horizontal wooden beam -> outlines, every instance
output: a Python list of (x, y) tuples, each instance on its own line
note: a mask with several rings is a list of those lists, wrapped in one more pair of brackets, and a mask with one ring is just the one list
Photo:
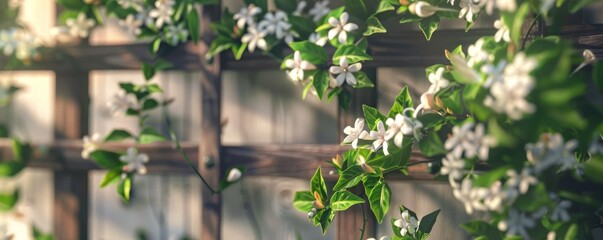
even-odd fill
[[(318, 166), (324, 167), (325, 179), (333, 181), (337, 180), (337, 175), (328, 175), (329, 171), (335, 169), (327, 162), (333, 157), (346, 151), (349, 147), (337, 145), (267, 145), (263, 146), (222, 146), (224, 169), (240, 166), (247, 169), (246, 176), (272, 176), (310, 179)], [(29, 167), (71, 171), (85, 171), (102, 169), (92, 160), (81, 158), (82, 145), (81, 141), (58, 141), (50, 145), (38, 145), (35, 149), (34, 156), (29, 163)], [(172, 145), (168, 143), (141, 144), (139, 151), (148, 155), (150, 159), (147, 168), (150, 173), (169, 173), (194, 174), (190, 167)], [(419, 164), (409, 168), (410, 175), (394, 174), (388, 175), (388, 179), (398, 179), (431, 180), (435, 178), (428, 173), (425, 164)], [(191, 159), (198, 159), (198, 147), (196, 143), (184, 142), (182, 147)], [(0, 155), (4, 159), (11, 159), (11, 142), (7, 140), (0, 140)], [(103, 146), (107, 150), (124, 152), (132, 144), (122, 143), (111, 143)], [(410, 160), (411, 164), (428, 160), (415, 150), (412, 155)]]
[[(438, 63), (445, 63), (444, 49), (452, 49), (461, 44), (466, 47), (476, 41), (480, 36), (494, 35), (495, 29), (473, 29), (468, 32), (458, 29), (456, 30), (438, 30), (431, 41), (426, 41), (420, 31), (412, 31), (382, 34), (369, 38), (369, 49), (375, 60), (367, 62), (367, 67), (423, 67)], [(148, 44), (144, 43), (136, 44), (89, 46), (60, 46), (46, 51), (46, 58), (29, 66), (21, 67), (16, 70), (68, 70), (76, 69), (82, 71), (105, 70), (133, 70), (140, 69), (142, 63), (150, 61), (154, 59), (148, 51)], [(576, 47), (583, 49), (591, 49), (598, 58), (603, 58), (603, 24), (595, 25), (573, 25), (562, 27), (560, 34), (561, 38), (569, 39), (576, 43)], [(176, 47), (162, 46), (158, 55), (173, 63), (175, 70), (197, 71), (203, 69), (200, 48), (192, 43), (186, 43)], [(242, 59), (237, 61), (229, 52), (222, 57), (222, 70), (277, 70), (280, 64), (273, 59), (257, 53), (253, 54), (246, 53)], [(0, 56), (0, 70), (6, 63), (6, 58)]]

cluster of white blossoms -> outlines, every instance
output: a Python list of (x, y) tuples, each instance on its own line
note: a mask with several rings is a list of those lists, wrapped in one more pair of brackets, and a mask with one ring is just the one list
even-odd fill
[(103, 143), (103, 141), (98, 133), (94, 133), (93, 135), (89, 136), (84, 136), (83, 139), (83, 149), (81, 153), (81, 157), (84, 159), (89, 159), (89, 154), (101, 148)]
[(562, 135), (558, 133), (545, 133), (540, 136), (540, 141), (536, 143), (530, 143), (525, 146), (528, 161), (533, 165), (533, 169), (536, 174), (540, 174), (551, 167), (559, 166), (561, 171), (568, 170), (572, 170), (578, 168), (579, 164), (575, 158), (574, 151), (578, 144), (579, 143), (575, 139), (565, 142)]
[(410, 215), (408, 210), (406, 210), (401, 213), (401, 219), (396, 219), (393, 224), (397, 227), (401, 228), (400, 233), (402, 236), (406, 236), (407, 234), (414, 235), (417, 230), (420, 224), (420, 221), (415, 218), (416, 217)]
[(414, 117), (408, 116), (408, 112), (413, 111), (413, 108), (406, 108), (402, 114), (398, 114), (393, 118), (388, 118), (385, 123), (388, 127), (387, 129), (382, 121), (376, 122), (377, 129), (369, 132), (364, 129), (365, 121), (361, 118), (356, 119), (354, 127), (348, 126), (342, 131), (347, 135), (342, 142), (345, 144), (351, 144), (354, 149), (357, 149), (359, 140), (373, 141), (370, 148), (375, 152), (382, 148), (385, 155), (389, 155), (388, 147), (389, 145), (389, 141), (393, 139), (394, 144), (398, 147), (402, 147), (404, 136), (408, 136), (418, 138), (422, 135), (421, 131), (423, 127), (422, 123)]
[(41, 45), (41, 40), (26, 29), (20, 28), (7, 28), (9, 29), (0, 30), (0, 52), (6, 56), (11, 56), (14, 54), (16, 58), (22, 61), (30, 60), (36, 58), (39, 54), (37, 50)]
[[(143, 153), (138, 153), (137, 148), (129, 147), (124, 155), (120, 156), (120, 161), (121, 161), (127, 164), (121, 169), (125, 172), (137, 173), (141, 175), (146, 174), (147, 170), (145, 165), (149, 160), (148, 155)], [(102, 149), (104, 142), (98, 133), (95, 133), (91, 136), (83, 136), (83, 149), (81, 155), (83, 159), (89, 159), (91, 153), (98, 150)]]
[(451, 157), (470, 159), (476, 157), (480, 160), (484, 161), (488, 159), (489, 149), (495, 144), (495, 140), (491, 137), (485, 134), (485, 126), (480, 123), (476, 124), (468, 122), (460, 126), (454, 126), (452, 130), (452, 134), (445, 142), (444, 146), (450, 153)]
[(546, 213), (546, 208), (542, 208), (534, 213), (530, 213), (522, 212), (517, 209), (510, 209), (506, 218), (498, 223), (498, 229), (507, 233), (507, 236), (520, 236), (524, 239), (531, 239), (529, 235), (528, 230), (536, 226), (537, 221)]

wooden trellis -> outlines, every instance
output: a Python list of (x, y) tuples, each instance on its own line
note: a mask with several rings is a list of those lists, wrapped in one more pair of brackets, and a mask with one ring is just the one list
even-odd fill
[[(54, 172), (54, 232), (58, 239), (88, 239), (89, 200), (88, 173), (92, 170), (100, 169), (94, 162), (81, 159), (81, 137), (88, 134), (88, 117), (90, 100), (87, 92), (89, 72), (97, 70), (126, 70), (139, 69), (142, 63), (152, 60), (145, 44), (136, 44), (101, 46), (90, 46), (84, 43), (76, 46), (60, 46), (50, 51), (42, 61), (16, 70), (50, 70), (56, 73), (55, 96), (55, 142), (50, 147), (50, 154), (32, 160), (29, 166), (50, 169)], [(338, 145), (278, 145), (256, 146), (222, 146), (221, 141), (221, 73), (225, 70), (269, 70), (278, 68), (278, 63), (269, 58), (256, 55), (245, 55), (242, 61), (236, 61), (229, 55), (219, 56), (211, 65), (203, 60), (213, 34), (208, 31), (210, 21), (219, 19), (219, 6), (203, 8), (202, 35), (203, 41), (197, 45), (189, 43), (174, 48), (168, 47), (160, 49), (160, 54), (175, 65), (174, 70), (201, 71), (202, 115), (202, 133), (200, 144), (183, 143), (183, 147), (192, 159), (198, 159), (198, 169), (216, 187), (225, 170), (235, 166), (243, 166), (248, 169), (247, 176), (276, 176), (309, 179), (319, 165), (327, 166), (326, 161), (347, 149)], [(366, 63), (375, 80), (377, 67), (424, 67), (438, 63), (445, 63), (443, 49), (452, 49), (460, 44), (467, 46), (481, 36), (494, 34), (494, 29), (476, 29), (466, 33), (460, 30), (439, 30), (431, 42), (426, 42), (418, 31), (382, 35), (369, 39), (369, 50), (376, 60)], [(562, 29), (562, 37), (573, 40), (579, 48), (590, 49), (599, 57), (603, 57), (603, 25), (584, 25), (582, 14), (573, 15), (569, 25)], [(154, 157), (148, 166), (149, 172), (162, 173), (192, 173), (181, 157), (169, 144), (143, 145), (140, 150)], [(207, 188), (202, 189), (202, 225), (199, 229), (202, 240), (221, 239), (221, 194), (212, 194)], [(339, 111), (338, 123), (339, 129), (352, 124), (362, 111), (362, 104), (377, 105), (376, 89), (354, 90), (352, 105), (349, 112)], [(359, 231), (363, 223), (360, 205), (338, 215), (337, 240), (358, 239)], [(425, 167), (420, 165), (410, 168), (410, 176), (394, 175), (394, 179), (434, 180)], [(375, 236), (375, 222), (369, 218), (365, 236)], [(410, 162), (423, 160), (419, 153), (413, 153)], [(0, 151), (8, 151), (10, 145), (4, 141), (0, 146)], [(0, 66), (4, 66), (7, 60), (0, 57)], [(337, 181), (333, 176), (326, 176), (328, 181)], [(115, 144), (115, 147), (126, 149), (125, 145)], [(546, 31), (545, 27), (541, 26), (541, 31)]]

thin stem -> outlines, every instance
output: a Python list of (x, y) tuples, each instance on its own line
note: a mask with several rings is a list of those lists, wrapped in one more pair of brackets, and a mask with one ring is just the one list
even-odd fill
[(521, 50), (525, 49), (525, 46), (527, 42), (527, 40), (536, 24), (539, 20), (540, 20), (541, 16), (539, 13), (532, 21), (532, 22), (523, 40)]
[(183, 157), (187, 163), (194, 171), (200, 179), (201, 179), (203, 184), (210, 190), (212, 194), (216, 194), (220, 192), (218, 189), (218, 191), (213, 189), (207, 181), (201, 174), (198, 170), (197, 168), (186, 153), (182, 148), (180, 144), (180, 141), (176, 134), (174, 129), (172, 126), (171, 121), (167, 113), (167, 110), (165, 106), (163, 106), (163, 111), (165, 118), (166, 124), (169, 130), (170, 134), (170, 136), (174, 142), (175, 146), (178, 151)]
[(363, 240), (364, 238), (365, 231), (366, 227), (367, 220), (365, 210), (363, 206), (360, 206), (362, 210), (363, 224), (361, 229), (360, 230), (360, 235), (359, 240)]
[(421, 164), (434, 162), (437, 160), (426, 160), (422, 161), (414, 162), (407, 164), (407, 167)]

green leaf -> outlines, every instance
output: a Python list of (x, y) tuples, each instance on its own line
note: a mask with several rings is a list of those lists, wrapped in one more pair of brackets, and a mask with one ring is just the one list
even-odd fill
[(571, 224), (567, 231), (565, 237), (564, 235), (564, 240), (573, 240), (577, 239), (578, 232), (579, 228), (577, 224), (576, 223), (572, 223), (574, 224)]
[(218, 36), (217, 38), (213, 40), (210, 46), (210, 49), (206, 56), (206, 59), (210, 59), (214, 56), (215, 56), (224, 51), (229, 49), (234, 46), (233, 40), (229, 37)]
[(85, 5), (83, 1), (81, 0), (57, 0), (57, 3), (68, 9), (78, 10), (78, 11), (82, 9)]
[(146, 90), (150, 92), (151, 93), (162, 93), (163, 91), (163, 89), (157, 84), (151, 84), (146, 86)]
[(335, 211), (344, 211), (354, 205), (364, 203), (365, 201), (361, 198), (348, 191), (338, 191), (340, 192), (335, 192), (331, 198), (330, 202), (331, 204), (331, 208)]
[[(316, 25), (312, 19), (310, 18), (298, 16), (290, 15), (289, 14), (288, 18), (290, 25), (291, 23), (291, 28), (295, 30), (300, 36), (301, 39), (306, 38), (311, 34), (313, 33), (316, 27)], [(280, 1), (285, 1), (290, 2), (290, 0), (282, 0)]]
[(131, 190), (131, 180), (132, 182), (131, 176), (127, 176), (126, 178), (121, 181), (117, 189), (118, 193), (122, 198), (124, 201), (129, 202), (130, 198)]
[(344, 0), (344, 5), (346, 10), (351, 16), (356, 17), (360, 20), (365, 20), (368, 18), (369, 14), (366, 6), (364, 0)]
[(437, 210), (423, 217), (420, 221), (419, 230), (425, 233), (430, 233), (434, 224), (435, 224), (437, 217), (440, 211), (440, 209)]
[(33, 233), (34, 240), (55, 240), (56, 238), (51, 234), (46, 234), (41, 232), (37, 227), (33, 226), (32, 227), (32, 235)]
[(584, 171), (586, 178), (587, 178), (592, 181), (601, 184), (603, 184), (603, 156), (599, 155), (594, 155), (586, 162), (585, 163)]
[(104, 23), (103, 19), (102, 14), (97, 6), (92, 6), (91, 8), (91, 12), (92, 12), (95, 19), (97, 23), (97, 25), (103, 25)]
[(425, 136), (419, 141), (419, 146), (421, 153), (428, 157), (430, 157), (438, 155), (442, 155), (447, 153), (447, 151), (444, 147), (442, 142), (437, 132), (432, 130)]
[(368, 164), (374, 167), (382, 168), (385, 172), (393, 169), (398, 169), (403, 166), (405, 166), (411, 156), (412, 152), (413, 141), (408, 137), (403, 137), (403, 145), (402, 149), (394, 151), (389, 155), (378, 158), (374, 158), (367, 161)]
[(324, 211), (320, 211), (323, 213), (320, 216), (320, 224), (323, 235), (326, 234), (326, 230), (327, 231), (329, 226), (332, 222), (335, 216), (335, 214), (333, 210), (331, 209), (325, 209)]
[(150, 80), (155, 75), (156, 71), (154, 67), (152, 65), (145, 63), (142, 64), (142, 70), (146, 81)]
[(24, 169), (26, 165), (25, 162), (15, 161), (5, 161), (0, 163), (0, 177), (13, 177), (17, 175), (20, 171)]
[(373, 58), (364, 51), (364, 50), (357, 46), (352, 44), (348, 44), (350, 45), (343, 45), (339, 46), (333, 56), (332, 60), (334, 64), (339, 64), (340, 60), (342, 57), (346, 57), (348, 63), (350, 64), (362, 61), (368, 60), (372, 60)]
[(317, 71), (314, 77), (312, 82), (315, 89), (320, 100), (325, 92), (328, 89), (330, 80), (330, 76), (328, 72), (324, 70), (319, 70), (321, 71)]
[(312, 193), (317, 192), (321, 198), (322, 202), (326, 204), (327, 196), (327, 190), (326, 185), (324, 179), (322, 175), (320, 165), (311, 179), (310, 184), (311, 182), (311, 191)]
[(302, 59), (303, 59), (317, 65), (325, 64), (328, 59), (328, 56), (326, 50), (312, 42), (308, 41), (303, 41), (299, 42), (293, 42), (288, 45), (295, 51), (300, 51)]
[(101, 182), (100, 187), (102, 188), (107, 186), (115, 182), (120, 178), (122, 173), (121, 169), (117, 168), (116, 168), (108, 171)]
[(489, 239), (502, 239), (502, 235), (498, 230), (497, 228), (486, 222), (481, 220), (474, 220), (476, 221), (472, 221), (461, 224), (461, 227), (468, 233), (472, 236), (486, 236), (488, 240)]
[(285, 12), (290, 13), (296, 10), (297, 6), (296, 1), (288, 0), (275, 0), (275, 3), (278, 9), (284, 10)]
[(200, 31), (199, 23), (199, 16), (197, 11), (195, 7), (191, 4), (190, 3), (188, 9), (190, 10), (186, 16), (188, 28), (189, 31), (192, 39), (195, 44), (197, 44), (199, 39), (199, 29)]
[(144, 101), (143, 104), (142, 110), (145, 111), (151, 110), (159, 106), (159, 104), (155, 99), (149, 98)]
[(338, 96), (338, 103), (340, 108), (347, 112), (349, 110), (349, 106), (351, 102), (351, 93), (348, 91), (344, 89), (340, 91), (337, 96)]
[(32, 150), (31, 145), (22, 142), (18, 140), (13, 138), (12, 141), (12, 149), (14, 156), (15, 160), (25, 163), (29, 161), (31, 157), (32, 154)]
[(432, 35), (437, 29), (439, 25), (440, 20), (439, 16), (435, 15), (432, 16), (427, 18), (422, 19), (419, 23), (419, 26), (425, 37), (428, 41), (430, 40)]
[(504, 176), (505, 176), (507, 171), (511, 168), (507, 166), (502, 166), (504, 167), (498, 167), (490, 171), (481, 174), (477, 176), (473, 182), (473, 183), (475, 187), (489, 187)]
[(370, 190), (370, 192), (368, 195), (370, 206), (378, 222), (378, 223), (382, 223), (383, 220), (389, 209), (390, 205), (391, 191), (387, 183), (380, 181)]
[(248, 43), (242, 43), (237, 49), (236, 47), (238, 46), (233, 46), (233, 51), (236, 60), (240, 60), (246, 49), (248, 45)]
[(153, 54), (157, 54), (158, 50), (159, 51), (161, 44), (161, 38), (156, 38), (152, 43), (152, 49), (151, 49)]
[(19, 199), (19, 189), (17, 189), (10, 193), (0, 193), (0, 212), (6, 212), (12, 210)]
[(528, 2), (524, 2), (521, 6), (519, 6), (516, 12), (514, 12), (513, 24), (511, 25), (510, 34), (512, 41), (518, 46), (520, 46), (520, 42), (523, 36), (522, 31), (524, 24), (524, 23), (531, 11), (530, 10), (530, 5)]
[(386, 0), (381, 0), (383, 1), (379, 1), (379, 5), (378, 5), (376, 10), (375, 11), (372, 15), (372, 16), (376, 16), (377, 14), (389, 11), (391, 11), (395, 10), (395, 5), (399, 5), (399, 2), (395, 0), (390, 0), (392, 1)]
[(370, 36), (377, 33), (385, 33), (387, 32), (386, 28), (382, 25), (378, 18), (374, 17), (370, 17), (367, 21), (367, 30), (362, 34), (365, 36)]
[(107, 169), (111, 169), (118, 168), (124, 165), (123, 164), (123, 163), (120, 159), (121, 154), (113, 152), (102, 150), (98, 150), (91, 153), (90, 154), (90, 158), (92, 159), (103, 168)]
[(121, 129), (114, 129), (110, 134), (105, 137), (104, 141), (106, 142), (117, 141), (121, 141), (129, 138), (133, 138), (133, 135), (128, 132), (127, 130)]
[(166, 140), (164, 136), (152, 127), (146, 127), (141, 131), (140, 135), (140, 139), (139, 140), (141, 144), (145, 144), (157, 142), (162, 142)]
[(599, 93), (603, 93), (603, 61), (601, 61), (593, 63), (592, 77), (593, 81), (599, 92)]
[(400, 92), (396, 98), (394, 103), (388, 115), (389, 118), (393, 118), (398, 114), (402, 114), (403, 110), (407, 108), (413, 108), (412, 98), (411, 97), (408, 88), (408, 86), (405, 86), (401, 92)]
[(134, 84), (127, 82), (120, 82), (119, 84), (120, 88), (124, 90), (127, 93), (136, 93), (136, 86)]
[(353, 73), (354, 77), (355, 77), (357, 82), (353, 87), (356, 88), (365, 88), (374, 87), (374, 85), (365, 72), (360, 72), (362, 71)]
[(156, 71), (160, 71), (168, 69), (173, 67), (173, 64), (172, 64), (164, 59), (160, 58), (155, 62), (154, 67)]
[(340, 191), (340, 190), (349, 188), (355, 186), (361, 181), (361, 177), (363, 176), (364, 171), (361, 166), (357, 165), (354, 165), (350, 166), (342, 172), (336, 184), (333, 188), (333, 191)]
[(310, 191), (297, 191), (294, 196), (293, 203), (294, 207), (300, 211), (306, 213), (310, 211), (313, 207), (313, 203), (315, 199), (313, 195)]
[(378, 120), (382, 121), (384, 124), (387, 119), (387, 117), (379, 112), (378, 109), (372, 107), (367, 105), (362, 105), (362, 107), (365, 119), (368, 126), (370, 130), (375, 130)]

